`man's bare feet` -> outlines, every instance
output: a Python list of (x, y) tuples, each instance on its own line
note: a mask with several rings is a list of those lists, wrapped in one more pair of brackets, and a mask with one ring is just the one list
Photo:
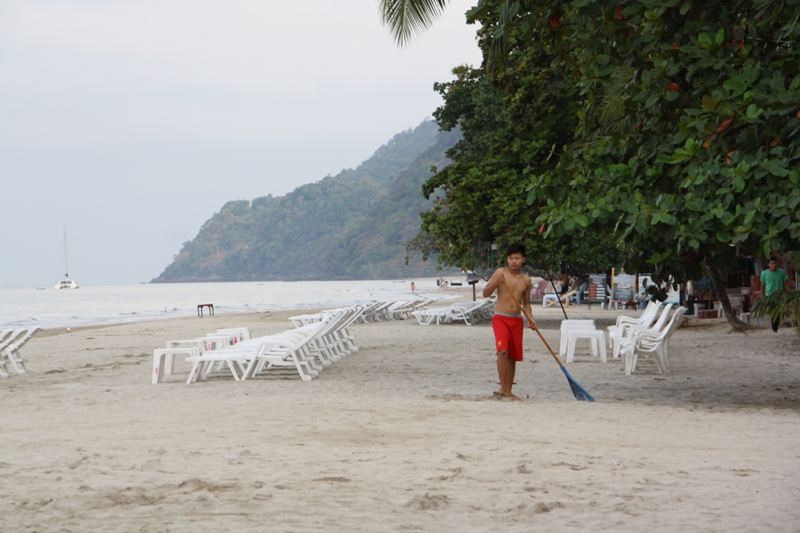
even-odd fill
[[(495, 391), (494, 390), (493, 395), (498, 396), (505, 396), (505, 395), (502, 389), (499, 389)], [(513, 385), (516, 385), (516, 382), (514, 382)]]
[(516, 401), (522, 401), (522, 399), (512, 393), (508, 392), (500, 391), (495, 391), (493, 394), (498, 397), (507, 398), (509, 398)]

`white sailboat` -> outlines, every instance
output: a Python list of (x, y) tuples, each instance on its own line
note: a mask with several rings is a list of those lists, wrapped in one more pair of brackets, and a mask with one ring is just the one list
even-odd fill
[(65, 274), (65, 278), (56, 284), (54, 285), (55, 289), (78, 289), (79, 287), (78, 283), (69, 277), (69, 270), (68, 257), (66, 237), (66, 232), (64, 228), (64, 252), (66, 273)]

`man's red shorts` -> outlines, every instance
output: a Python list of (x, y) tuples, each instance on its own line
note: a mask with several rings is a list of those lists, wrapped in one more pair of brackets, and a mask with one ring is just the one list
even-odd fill
[(496, 341), (496, 353), (506, 349), (508, 353), (508, 358), (517, 361), (523, 361), (523, 347), (522, 343), (524, 326), (522, 317), (512, 317), (495, 314), (492, 321), (493, 328)]

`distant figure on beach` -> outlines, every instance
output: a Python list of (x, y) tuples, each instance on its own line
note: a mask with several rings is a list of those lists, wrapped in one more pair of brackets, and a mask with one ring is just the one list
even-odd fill
[[(762, 298), (765, 298), (774, 292), (781, 289), (790, 290), (790, 284), (788, 276), (784, 269), (778, 269), (776, 259), (771, 258), (768, 263), (768, 270), (762, 271), (760, 278), (762, 286)], [(772, 318), (772, 330), (777, 333), (779, 324), (778, 318)]]
[[(532, 317), (530, 302), (531, 280), (521, 269), (525, 261), (525, 247), (520, 243), (512, 243), (507, 250), (507, 267), (495, 271), (483, 291), (483, 297), (489, 297), (497, 290), (497, 300), (492, 324), (496, 343), (497, 369), (501, 387), (493, 395), (511, 398), (517, 400), (522, 400), (511, 392), (514, 383), (516, 362), (523, 360), (523, 325), (522, 310), (516, 303), (520, 301), (527, 315)], [(536, 329), (536, 322), (529, 322), (530, 329)]]
[(411, 290), (413, 294), (415, 291), (415, 287), (416, 287), (414, 282), (412, 280), (411, 285)]

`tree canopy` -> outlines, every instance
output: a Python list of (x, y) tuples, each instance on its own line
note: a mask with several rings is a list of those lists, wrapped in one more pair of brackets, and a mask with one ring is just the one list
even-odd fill
[[(528, 57), (553, 58), (537, 67), (543, 72), (555, 67), (575, 89), (572, 138), (553, 145), (548, 156), (514, 166), (502, 163), (502, 170), (525, 175), (530, 218), (528, 231), (541, 226), (547, 239), (573, 238), (591, 232), (618, 244), (628, 268), (653, 272), (657, 278), (679, 281), (710, 275), (726, 306), (720, 273), (739, 255), (763, 257), (774, 251), (800, 249), (800, 186), (798, 129), (800, 125), (800, 18), (797, 14), (800, 0), (733, 0), (725, 2), (702, 2), (691, 0), (576, 0), (569, 2), (546, 0), (481, 0), (467, 13), (469, 22), (476, 22), (484, 57), (483, 71), (489, 84), (502, 93), (502, 103), (487, 100), (483, 112), (499, 105), (515, 132), (522, 121), (531, 121), (536, 132), (550, 131), (552, 117), (564, 112), (562, 108), (547, 110), (531, 106), (528, 114), (514, 113), (514, 93), (527, 86), (531, 92), (558, 92), (560, 88), (540, 85), (533, 71), (521, 72), (517, 66)], [(508, 144), (536, 142), (516, 135)], [(486, 158), (497, 157), (506, 149), (500, 144)], [(447, 193), (459, 195), (456, 184)], [(483, 110), (476, 108), (470, 111), (479, 117)]]
[[(579, 1), (563, 4), (536, 2), (506, 25), (504, 31), (516, 37), (514, 43), (530, 42), (530, 46), (560, 54), (569, 62), (584, 99), (575, 143), (560, 153), (558, 169), (531, 177), (529, 188), (531, 202), (550, 196), (542, 220), (546, 222), (546, 234), (556, 236), (587, 226), (612, 233), (630, 252), (628, 258), (633, 265), (682, 278), (695, 274), (700, 260), (729, 259), (731, 251), (759, 256), (796, 247), (800, 236), (800, 176), (798, 172), (800, 113), (800, 58), (797, 46), (800, 29), (796, 15), (797, 1), (747, 1), (713, 2), (639, 0), (627, 2)], [(551, 195), (566, 183), (569, 189), (566, 201), (555, 202)]]
[(434, 208), (423, 214), (422, 235), (412, 243), (425, 251), (438, 250), (441, 263), (479, 271), (497, 266), (499, 255), (495, 250), (515, 241), (521, 241), (526, 245), (530, 262), (542, 269), (562, 268), (565, 262), (580, 276), (615, 261), (616, 249), (592, 235), (567, 236), (563, 239), (543, 240), (533, 223), (540, 214), (541, 203), (528, 203), (526, 189), (531, 173), (554, 168), (556, 161), (549, 158), (549, 154), (572, 140), (580, 99), (571, 80), (564, 76), (557, 58), (533, 51), (516, 56), (503, 73), (489, 80), (483, 70), (464, 66), (454, 69), (455, 81), (434, 85), (446, 102), (433, 114), (442, 129), (461, 128), (463, 139), (447, 153), (454, 163), (439, 172), (424, 185), (423, 194), (434, 199)]

